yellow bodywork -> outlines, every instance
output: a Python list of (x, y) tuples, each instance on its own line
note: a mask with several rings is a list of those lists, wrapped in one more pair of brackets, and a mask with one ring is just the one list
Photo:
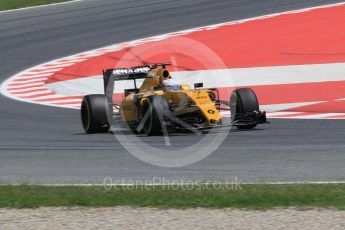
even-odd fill
[(222, 124), (222, 118), (213, 101), (211, 100), (214, 95), (213, 91), (206, 89), (193, 89), (188, 85), (181, 85), (180, 90), (169, 91), (165, 90), (162, 84), (163, 80), (171, 78), (169, 71), (165, 69), (153, 69), (148, 74), (149, 78), (146, 78), (140, 88), (138, 93), (131, 93), (125, 97), (120, 106), (120, 112), (122, 119), (128, 122), (139, 122), (142, 117), (140, 109), (148, 98), (153, 95), (161, 95), (165, 97), (170, 105), (174, 105), (174, 111), (178, 114), (194, 113), (197, 112), (204, 118), (205, 125), (209, 126)]

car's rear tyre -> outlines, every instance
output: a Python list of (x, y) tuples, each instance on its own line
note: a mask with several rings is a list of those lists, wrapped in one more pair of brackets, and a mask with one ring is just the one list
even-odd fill
[(108, 106), (107, 99), (104, 95), (99, 94), (95, 94), (93, 95), (88, 95), (83, 98), (81, 108), (81, 118), (83, 127), (86, 133), (104, 133), (108, 132), (110, 126), (108, 120), (107, 111), (109, 110)]
[[(253, 90), (249, 88), (239, 88), (241, 89), (234, 90), (230, 98), (230, 102), (231, 118), (233, 122), (235, 115), (236, 114), (243, 114), (247, 112), (250, 112), (259, 111), (259, 105), (257, 97)], [(235, 126), (239, 129), (252, 129), (256, 127), (256, 124), (251, 124), (249, 125), (245, 125)]]
[(146, 99), (145, 100), (143, 104), (142, 113), (142, 117), (145, 117), (145, 114), (147, 114), (147, 118), (144, 122), (143, 129), (144, 133), (145, 133), (150, 136), (158, 135), (162, 134), (162, 129), (164, 125), (164, 118), (163, 114), (167, 114), (170, 110), (169, 105), (165, 97), (159, 95), (155, 95)]

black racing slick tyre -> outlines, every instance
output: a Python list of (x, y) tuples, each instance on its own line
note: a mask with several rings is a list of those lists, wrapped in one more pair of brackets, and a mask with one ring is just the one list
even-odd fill
[[(257, 97), (253, 90), (249, 88), (239, 88), (241, 89), (234, 90), (230, 98), (230, 107), (232, 120), (234, 120), (235, 114), (243, 114), (249, 112), (259, 111), (259, 105)], [(256, 124), (251, 124), (247, 125), (235, 126), (239, 129), (252, 129), (256, 127)]]
[(110, 127), (108, 120), (107, 113), (108, 109), (109, 110), (108, 106), (107, 99), (104, 95), (99, 94), (95, 94), (93, 95), (88, 95), (83, 98), (81, 108), (81, 118), (83, 127), (86, 133), (107, 133)]
[(169, 105), (165, 97), (159, 95), (155, 95), (146, 99), (145, 100), (143, 104), (142, 113), (142, 117), (145, 117), (143, 128), (144, 133), (145, 133), (150, 136), (159, 135), (161, 135), (164, 127), (164, 118), (163, 114), (168, 114), (166, 113), (170, 112)]

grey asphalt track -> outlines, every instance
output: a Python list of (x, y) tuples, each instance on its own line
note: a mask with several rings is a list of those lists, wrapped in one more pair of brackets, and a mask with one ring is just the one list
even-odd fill
[[(272, 124), (262, 126), (251, 132), (232, 132), (216, 152), (202, 161), (186, 167), (169, 169), (150, 165), (139, 160), (130, 154), (109, 134), (84, 135), (80, 124), (79, 111), (48, 107), (15, 101), (0, 95), (1, 110), (0, 117), (0, 183), (102, 183), (105, 177), (129, 180), (151, 180), (155, 177), (163, 177), (168, 180), (207, 179), (231, 179), (235, 177), (242, 181), (266, 181), (345, 180), (345, 149), (344, 138), (345, 122), (341, 120), (271, 120)], [(169, 1), (158, 0), (138, 1), (86, 0), (68, 4), (4, 13), (0, 13), (0, 77), (1, 81), (26, 68), (57, 58), (116, 43), (200, 26), (262, 15), (341, 1), (319, 0), (291, 0), (287, 1), (269, 0)], [(195, 137), (187, 134), (170, 137), (182, 146), (187, 146), (193, 142)], [(155, 145), (164, 145), (161, 138), (139, 137)]]

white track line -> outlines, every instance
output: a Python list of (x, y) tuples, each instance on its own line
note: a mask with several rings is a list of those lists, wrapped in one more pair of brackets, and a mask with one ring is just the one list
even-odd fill
[(10, 92), (14, 95), (16, 95), (18, 93), (23, 93), (32, 91), (36, 91), (35, 92), (47, 90), (47, 88), (45, 87), (33, 87), (29, 88), (21, 89), (10, 90)]
[(271, 118), (276, 118), (274, 117), (280, 118), (282, 118), (277, 116), (284, 116), (293, 115), (302, 114), (305, 112), (268, 112), (266, 115)]
[[(43, 100), (45, 101), (43, 102), (49, 101), (51, 99), (65, 98), (67, 96), (65, 95), (59, 95), (55, 94), (53, 95), (49, 95), (36, 97), (31, 100), (37, 100), (35, 101), (40, 100), (44, 101)], [(49, 100), (46, 100), (47, 99)]]
[(24, 87), (38, 86), (42, 86), (42, 87), (44, 86), (44, 82), (40, 82), (36, 83), (24, 84), (19, 84), (11, 83), (8, 88), (8, 90), (15, 89), (22, 89)]
[[(239, 179), (236, 183), (239, 185), (299, 185), (318, 184), (322, 185), (323, 184), (345, 184), (345, 181), (289, 181), (283, 182), (285, 181), (269, 182), (241, 182)], [(58, 187), (64, 187), (68, 186), (79, 187), (110, 187), (121, 186), (125, 187), (132, 186), (136, 186), (136, 184), (134, 183), (127, 183), (101, 184), (96, 183), (94, 184), (91, 183), (87, 184), (77, 184), (73, 183), (69, 184), (61, 184), (63, 183), (55, 184), (48, 184), (44, 183), (40, 184), (31, 184), (29, 183), (25, 185), (31, 186), (31, 185), (35, 186)], [(212, 185), (212, 181), (207, 183), (153, 183), (146, 183), (142, 185), (149, 186), (177, 186), (200, 185)], [(0, 184), (0, 186), (23, 186), (23, 184), (16, 183), (14, 184), (7, 184), (3, 183), (5, 184)], [(219, 181), (215, 181), (213, 182), (217, 182)], [(226, 184), (225, 182), (224, 185)]]
[(13, 81), (12, 83), (24, 84), (29, 83), (40, 82), (44, 81), (48, 79), (47, 77), (39, 77), (41, 78), (27, 79), (22, 79), (20, 78)]
[(324, 102), (325, 101), (317, 101), (313, 102), (309, 102), (293, 103), (278, 104), (260, 105), (260, 109), (267, 112), (276, 112), (289, 109), (295, 108), (308, 105), (316, 104)]
[(20, 93), (16, 94), (16, 96), (21, 97), (30, 97), (35, 98), (35, 96), (49, 93), (53, 93), (53, 92), (47, 89), (45, 90), (39, 91), (27, 93)]
[(341, 115), (343, 114), (341, 113), (318, 113), (309, 115), (294, 116), (290, 118), (297, 119), (320, 119), (334, 116)]
[[(71, 99), (59, 100), (55, 100), (54, 99), (47, 101), (47, 102), (55, 104), (55, 103), (57, 104), (64, 103), (68, 102), (67, 103), (71, 102), (75, 102), (74, 106), (75, 105), (80, 105), (80, 104), (82, 100), (83, 99)], [(73, 105), (72, 103), (71, 105)]]
[(43, 77), (47, 77), (53, 75), (53, 73), (48, 73), (44, 74), (26, 74), (19, 77), (13, 80), (24, 79), (33, 79)]
[[(74, 63), (72, 64), (76, 63), (81, 62), (88, 60), (89, 59), (84, 58), (80, 58), (72, 56), (71, 57), (67, 57), (55, 60), (57, 64), (58, 63)], [(54, 61), (52, 62), (48, 62), (50, 63), (54, 63)]]
[(48, 69), (41, 69), (37, 68), (37, 69), (27, 72), (27, 74), (42, 74), (56, 72), (62, 70), (62, 68)]
[[(284, 66), (264, 67), (243, 68), (223, 69), (208, 70), (188, 71), (173, 72), (172, 74), (178, 83), (192, 85), (196, 82), (203, 82), (205, 88), (218, 88), (235, 86), (240, 87), (266, 85), (294, 84), (303, 83), (315, 83), (335, 81), (345, 81), (345, 76), (344, 71), (345, 67), (345, 63), (331, 63), (327, 64), (297, 65)], [(87, 77), (79, 78), (68, 80), (55, 82), (45, 85), (53, 91), (61, 94), (72, 95), (83, 95), (95, 93), (102, 93), (103, 89), (103, 81), (102, 76), (91, 76)], [(133, 88), (133, 82), (129, 81), (125, 81), (121, 82), (118, 82), (114, 93), (121, 93), (126, 88)], [(319, 102), (310, 102), (310, 104), (315, 103), (321, 103)], [(298, 106), (297, 102), (294, 107)]]
[(40, 67), (36, 68), (36, 70), (51, 70), (55, 68), (60, 68), (67, 67), (75, 64), (73, 63), (66, 63), (64, 64), (59, 64), (47, 65)]
[(43, 5), (34, 6), (21, 8), (17, 9), (7, 10), (0, 11), (0, 14), (7, 13), (15, 12), (20, 11), (33, 9), (46, 7), (60, 5), (68, 4), (78, 2), (85, 1), (83, 0), (69, 0), (69, 1), (57, 3), (54, 3)]

